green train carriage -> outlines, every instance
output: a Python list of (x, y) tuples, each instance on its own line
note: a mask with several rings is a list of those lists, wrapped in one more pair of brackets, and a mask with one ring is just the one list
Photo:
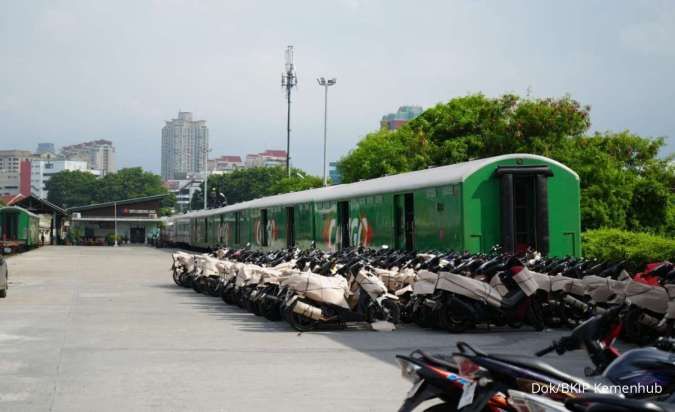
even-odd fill
[(329, 251), (350, 246), (387, 246), (409, 250), (446, 249), (484, 252), (499, 244), (507, 251), (521, 251), (530, 247), (552, 256), (581, 256), (580, 230), (579, 177), (571, 169), (547, 157), (525, 154), (511, 154), (353, 183), (267, 197), (212, 210), (196, 212), (180, 216), (191, 220), (193, 233), (191, 246), (207, 249), (224, 246), (240, 247), (250, 243), (252, 247), (275, 249), (294, 245), (303, 248), (315, 245)]
[(0, 247), (4, 248), (8, 248), (14, 251), (19, 251), (29, 249), (40, 245), (39, 217), (27, 210), (17, 206), (0, 207)]

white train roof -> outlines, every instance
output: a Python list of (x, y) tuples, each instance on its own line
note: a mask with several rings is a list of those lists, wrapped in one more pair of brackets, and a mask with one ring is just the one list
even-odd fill
[(173, 216), (176, 219), (184, 218), (201, 217), (253, 208), (260, 208), (344, 199), (388, 193), (408, 191), (429, 187), (433, 187), (462, 182), (468, 177), (486, 165), (504, 160), (515, 159), (527, 159), (538, 160), (554, 164), (571, 173), (578, 180), (578, 175), (570, 168), (552, 159), (542, 156), (530, 154), (509, 154), (499, 156), (480, 159), (427, 169), (377, 178), (356, 182), (270, 196), (243, 202), (215, 209), (192, 212), (186, 214)]

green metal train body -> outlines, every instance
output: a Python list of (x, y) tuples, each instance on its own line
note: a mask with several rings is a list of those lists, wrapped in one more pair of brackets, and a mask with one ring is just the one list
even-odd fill
[(240, 247), (249, 244), (255, 248), (315, 247), (331, 250), (352, 246), (376, 247), (385, 245), (396, 248), (412, 250), (438, 249), (477, 252), (487, 251), (499, 244), (505, 251), (519, 252), (529, 247), (551, 256), (581, 256), (580, 227), (579, 177), (571, 169), (549, 158), (526, 154), (511, 154), (358, 182), (267, 197), (215, 209), (190, 213), (167, 218), (161, 236), (166, 243), (211, 250), (219, 246)]
[(39, 246), (39, 217), (25, 209), (17, 206), (0, 207), (0, 246), (14, 250), (21, 250)]

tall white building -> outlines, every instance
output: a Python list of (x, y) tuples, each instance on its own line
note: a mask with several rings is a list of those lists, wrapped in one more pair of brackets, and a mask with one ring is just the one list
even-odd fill
[(21, 192), (22, 173), (21, 166), (24, 161), (31, 158), (32, 154), (30, 151), (22, 150), (0, 150), (0, 196), (16, 195)]
[(77, 160), (49, 160), (33, 159), (31, 162), (31, 191), (33, 195), (42, 198), (47, 198), (48, 192), (46, 188), (46, 184), (54, 174), (67, 170), (72, 171), (80, 171), (92, 173), (99, 176), (101, 171), (89, 169), (87, 161)]
[(115, 150), (112, 141), (101, 139), (68, 146), (64, 146), (61, 150), (62, 155), (68, 160), (76, 160), (88, 162), (88, 168), (94, 170), (99, 170), (102, 175), (116, 172), (115, 157)]
[(192, 112), (178, 112), (178, 118), (167, 121), (162, 130), (162, 148), (161, 175), (164, 180), (176, 180), (204, 173), (206, 169), (209, 131), (205, 120), (193, 121)]

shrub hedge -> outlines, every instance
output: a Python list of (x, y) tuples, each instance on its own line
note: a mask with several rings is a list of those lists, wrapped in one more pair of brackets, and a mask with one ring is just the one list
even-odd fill
[(591, 257), (603, 260), (627, 260), (633, 270), (642, 269), (646, 263), (651, 262), (675, 259), (675, 239), (639, 232), (632, 232), (616, 229), (598, 229), (586, 231), (582, 235), (582, 249), (585, 257)]

